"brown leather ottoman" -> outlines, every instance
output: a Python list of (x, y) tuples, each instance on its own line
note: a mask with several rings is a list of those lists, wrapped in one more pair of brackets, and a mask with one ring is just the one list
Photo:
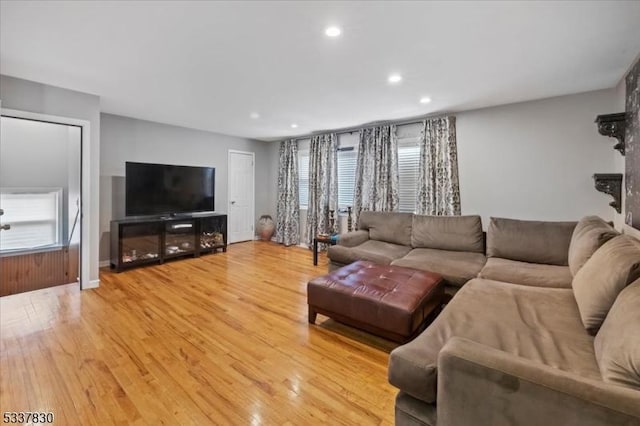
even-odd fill
[(317, 313), (328, 316), (336, 320), (398, 342), (405, 342), (420, 332), (427, 319), (439, 312), (444, 296), (444, 282), (439, 274), (402, 267), (387, 265), (379, 265), (366, 261), (358, 261), (309, 281), (307, 286), (309, 311), (309, 322), (314, 325)]

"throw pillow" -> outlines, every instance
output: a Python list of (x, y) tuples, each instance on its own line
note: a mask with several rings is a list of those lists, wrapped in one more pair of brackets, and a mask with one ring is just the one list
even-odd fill
[(577, 273), (572, 282), (574, 294), (583, 324), (592, 335), (597, 332), (619, 293), (631, 282), (640, 277), (640, 241), (628, 235), (619, 235), (601, 246)]
[(574, 229), (569, 247), (568, 256), (568, 262), (572, 275), (575, 276), (580, 269), (596, 251), (599, 248), (605, 243), (619, 234), (613, 227), (598, 216), (587, 216), (580, 220)]

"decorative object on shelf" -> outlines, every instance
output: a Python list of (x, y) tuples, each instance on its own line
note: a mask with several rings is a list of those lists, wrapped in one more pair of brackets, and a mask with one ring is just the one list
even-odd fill
[(348, 205), (347, 210), (348, 215), (347, 220), (347, 231), (350, 232), (353, 230), (353, 224), (352, 211), (352, 207)]
[(261, 240), (266, 241), (270, 241), (275, 231), (275, 223), (270, 215), (262, 215), (258, 221), (257, 228), (258, 234)]
[(223, 234), (218, 232), (214, 232), (213, 235), (213, 239), (215, 246), (219, 246), (224, 245), (224, 238)]
[(602, 135), (616, 138), (619, 142), (613, 148), (617, 150), (624, 156), (625, 154), (625, 140), (626, 118), (626, 113), (617, 113), (613, 114), (598, 115), (595, 121), (598, 126), (598, 132)]
[(330, 235), (332, 235), (336, 233), (335, 226), (335, 210), (331, 209), (330, 211), (329, 209), (329, 229), (328, 231)]
[(612, 196), (615, 199), (609, 205), (615, 209), (619, 213), (621, 213), (622, 180), (622, 176), (621, 172), (616, 174), (594, 174), (595, 186), (596, 190)]

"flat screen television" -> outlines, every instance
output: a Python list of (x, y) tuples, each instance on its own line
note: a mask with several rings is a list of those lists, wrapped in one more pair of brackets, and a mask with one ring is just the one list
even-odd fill
[(215, 210), (215, 168), (143, 163), (133, 162), (126, 162), (126, 171), (125, 184), (126, 188), (125, 213), (128, 216), (178, 214)]

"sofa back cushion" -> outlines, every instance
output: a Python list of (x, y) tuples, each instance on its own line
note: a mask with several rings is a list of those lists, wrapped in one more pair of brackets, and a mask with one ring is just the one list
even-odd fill
[(620, 293), (595, 338), (594, 343), (595, 354), (602, 376), (605, 381), (626, 386), (640, 390), (640, 278), (628, 286)]
[(408, 246), (412, 245), (411, 244), (412, 220), (413, 214), (409, 213), (382, 212), (362, 211), (359, 217), (359, 229), (368, 230), (370, 239)]
[(481, 221), (481, 217), (476, 215), (472, 216), (436, 216), (414, 215), (412, 228), (411, 243), (412, 247), (417, 248), (423, 248), (484, 253), (484, 240)]
[(619, 234), (611, 225), (598, 216), (588, 216), (581, 219), (575, 227), (571, 240), (568, 253), (568, 262), (572, 275), (575, 276), (579, 270), (595, 252), (599, 248), (605, 243)]
[(576, 222), (527, 221), (492, 217), (487, 233), (487, 257), (497, 257), (532, 263), (568, 266), (568, 250)]
[(584, 327), (592, 334), (596, 333), (602, 324), (618, 295), (628, 284), (640, 277), (640, 241), (628, 235), (619, 235), (601, 246), (578, 272), (572, 282), (573, 291)]

